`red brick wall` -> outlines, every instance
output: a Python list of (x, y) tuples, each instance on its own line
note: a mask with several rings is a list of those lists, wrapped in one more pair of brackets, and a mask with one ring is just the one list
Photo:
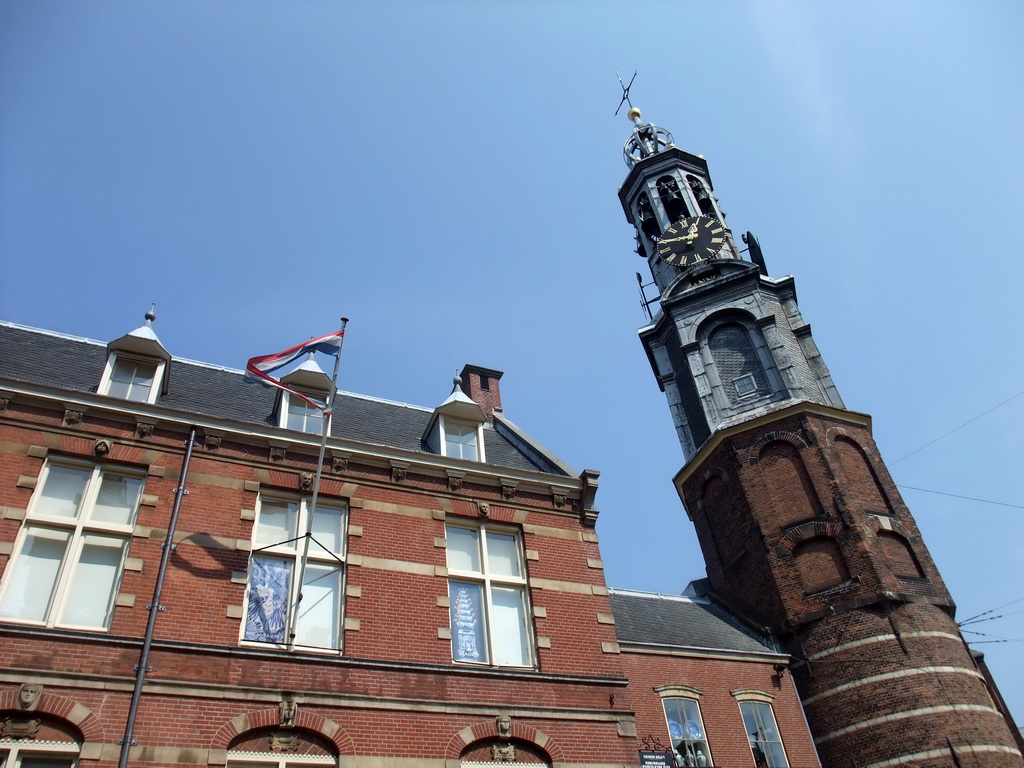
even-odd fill
[(817, 768), (818, 762), (791, 678), (786, 674), (779, 678), (771, 663), (700, 658), (644, 653), (623, 653), (623, 659), (630, 682), (628, 694), (630, 706), (635, 710), (638, 739), (651, 735), (667, 746), (671, 744), (660, 695), (655, 689), (665, 685), (686, 685), (702, 691), (698, 701), (712, 759), (717, 767), (734, 768), (754, 765), (751, 749), (746, 737), (737, 698), (729, 692), (744, 689), (756, 689), (774, 696), (771, 704), (791, 768)]
[[(798, 662), (793, 669), (824, 766), (867, 765), (905, 755), (947, 750), (938, 762), (949, 765), (948, 744), (964, 748), (960, 765), (1021, 765), (1020, 757), (1001, 750), (1014, 742), (989, 697), (951, 617), (952, 602), (914, 522), (882, 462), (866, 427), (815, 412), (790, 413), (771, 423), (731, 434), (689, 472), (683, 491), (709, 561), (709, 579), (713, 590), (756, 624), (771, 627)], [(725, 563), (713, 537), (727, 531), (737, 555)], [(989, 749), (978, 759), (966, 749), (972, 745)], [(920, 576), (908, 575), (908, 561), (920, 568)], [(902, 544), (901, 553), (893, 552), (893, 540)], [(846, 572), (850, 579), (833, 584)]]
[[(359, 625), (345, 632), (344, 653), (291, 653), (239, 643), (240, 619), (230, 615), (243, 606), (249, 554), (257, 487), (297, 493), (301, 472), (313, 472), (314, 457), (292, 449), (281, 463), (270, 462), (268, 446), (234, 442), (228, 434), (216, 449), (195, 448), (163, 593), (154, 646), (135, 735), (143, 748), (217, 749), (216, 736), (234, 718), (254, 710), (275, 710), (284, 691), (296, 696), (301, 711), (342, 724), (350, 754), (442, 759), (463, 728), (492, 722), (499, 711), (513, 711), (519, 738), (544, 733), (547, 753), (564, 762), (635, 763), (636, 741), (616, 724), (632, 720), (621, 700), (625, 686), (620, 657), (601, 646), (615, 641), (614, 626), (598, 621), (598, 614), (611, 614), (593, 531), (543, 493), (517, 491), (512, 501), (504, 499), (499, 485), (468, 484), (459, 492), (448, 491), (447, 478), (410, 473), (401, 484), (393, 481), (390, 468), (352, 462), (343, 474), (326, 473), (323, 493), (351, 501), (349, 524), (362, 530), (348, 539), (347, 586), (361, 594), (345, 598), (346, 617)], [(94, 460), (94, 441), (102, 435), (115, 443), (104, 462), (148, 472), (144, 493), (157, 501), (141, 507), (129, 557), (142, 560), (142, 569), (125, 571), (119, 592), (134, 596), (134, 604), (115, 607), (111, 632), (76, 632), (5, 623), (0, 626), (0, 665), (19, 679), (45, 683), (47, 694), (66, 696), (92, 712), (97, 726), (85, 742), (114, 744), (123, 731), (133, 679), (184, 452), (185, 432), (162, 423), (148, 439), (136, 439), (134, 421), (87, 415), (77, 428), (61, 427), (63, 413), (13, 401), (0, 424), (0, 504), (14, 513), (0, 518), (0, 542), (14, 543), (32, 493), (18, 478), (37, 477), (46, 459), (27, 452)], [(530, 604), (544, 614), (533, 619), (534, 634), (551, 644), (537, 649), (536, 671), (453, 666), (450, 641), (438, 633), (449, 626), (448, 609), (437, 601), (448, 594), (445, 549), (434, 543), (446, 533), (442, 516), (479, 518), (478, 500), (490, 504), (489, 520), (521, 530), (529, 578), (541, 580), (530, 592)], [(149, 753), (138, 753), (148, 766), (162, 764)], [(8, 682), (0, 690), (16, 695), (18, 682)], [(10, 558), (0, 553), (0, 570)]]

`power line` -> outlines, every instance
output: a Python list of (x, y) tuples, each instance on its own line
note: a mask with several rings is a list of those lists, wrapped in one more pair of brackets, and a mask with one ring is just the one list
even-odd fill
[(939, 495), (955, 498), (974, 501), (989, 504), (1018, 509), (1024, 509), (1024, 505), (1013, 504), (983, 499), (967, 496), (921, 488), (907, 485), (897, 484), (897, 487), (907, 489)]
[(986, 415), (1024, 394), (1024, 389), (1009, 398), (943, 434), (897, 460), (891, 463), (894, 465), (930, 446)]

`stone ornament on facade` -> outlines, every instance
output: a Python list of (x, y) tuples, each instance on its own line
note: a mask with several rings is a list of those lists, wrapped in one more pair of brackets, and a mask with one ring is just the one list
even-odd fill
[(20, 689), (16, 707), (20, 711), (35, 711), (43, 692), (44, 687), (38, 684), (23, 684)]
[(152, 437), (155, 427), (155, 423), (145, 422), (138, 422), (136, 426), (135, 437), (138, 439), (143, 440)]
[(512, 734), (512, 718), (508, 715), (503, 714), (496, 717), (496, 730), (499, 737), (506, 738), (511, 738)]
[(337, 473), (341, 473), (347, 471), (349, 463), (349, 459), (345, 457), (336, 456), (332, 458), (332, 472)]
[(84, 410), (65, 409), (62, 426), (67, 427), (76, 427), (81, 423), (84, 416)]
[(501, 742), (492, 744), (492, 762), (515, 762), (516, 758), (516, 747), (510, 743)]
[(290, 728), (295, 726), (297, 720), (298, 712), (297, 704), (292, 698), (288, 697), (283, 699), (279, 705), (279, 724), (285, 728)]
[(461, 490), (463, 485), (463, 478), (454, 476), (448, 476), (448, 488), (450, 492), (457, 492)]
[(555, 493), (553, 496), (553, 503), (556, 508), (561, 509), (566, 506), (567, 498), (566, 494), (562, 494)]
[(310, 472), (301, 472), (299, 478), (299, 489), (303, 491), (309, 491), (313, 489), (314, 473)]
[(270, 749), (274, 752), (297, 752), (300, 744), (300, 737), (298, 732), (294, 731), (286, 731), (282, 730), (272, 734), (270, 738)]
[(407, 474), (407, 469), (400, 467), (392, 467), (392, 482), (397, 483), (402, 483), (406, 480)]
[(222, 441), (222, 436), (210, 434), (205, 434), (203, 440), (203, 446), (206, 451), (216, 451), (221, 447)]
[(490, 507), (488, 503), (484, 502), (478, 502), (477, 506), (479, 515), (484, 518), (488, 518), (490, 514)]
[(105, 439), (101, 439), (96, 441), (93, 447), (93, 453), (97, 456), (102, 458), (109, 454), (113, 446), (112, 441)]
[(271, 446), (269, 450), (269, 457), (272, 462), (279, 463), (284, 462), (286, 455), (286, 449), (281, 446)]
[(0, 414), (6, 411), (8, 407), (10, 402), (10, 398), (6, 396), (0, 396)]

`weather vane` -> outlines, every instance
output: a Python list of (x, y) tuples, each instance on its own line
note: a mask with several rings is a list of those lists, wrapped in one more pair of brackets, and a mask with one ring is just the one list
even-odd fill
[(617, 71), (616, 74), (622, 89), (622, 97), (618, 106), (614, 114), (617, 116), (623, 104), (627, 104), (631, 109), (632, 106), (629, 95), (630, 89), (637, 75), (637, 71), (635, 71), (628, 85), (623, 83), (622, 78)]

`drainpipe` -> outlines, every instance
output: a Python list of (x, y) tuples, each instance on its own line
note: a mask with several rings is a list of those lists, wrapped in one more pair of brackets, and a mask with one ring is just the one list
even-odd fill
[(149, 615), (139, 662), (136, 668), (136, 678), (123, 737), (119, 740), (121, 745), (119, 764), (119, 768), (126, 768), (130, 749), (134, 742), (133, 733), (146, 673), (151, 669), (148, 664), (158, 614), (163, 609), (160, 600), (171, 553), (174, 548), (173, 539), (180, 507), (184, 496), (189, 493), (184, 487), (195, 441), (197, 429), (193, 424), (190, 430), (178, 486), (174, 491), (175, 497), (158, 571), (152, 601), (149, 607)]

